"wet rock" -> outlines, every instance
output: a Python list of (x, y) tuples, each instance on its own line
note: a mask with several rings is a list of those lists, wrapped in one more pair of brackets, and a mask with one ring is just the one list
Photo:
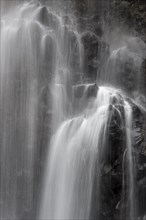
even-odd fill
[(56, 42), (52, 35), (48, 33), (43, 39), (41, 43), (42, 48), (40, 61), (41, 67), (40, 65), (41, 71), (40, 81), (41, 83), (41, 80), (43, 85), (50, 81), (50, 83), (53, 76), (52, 73), (53, 73), (55, 69), (55, 65), (53, 61), (54, 58), (56, 53)]
[(89, 86), (86, 93), (86, 97), (89, 97), (87, 98), (92, 97), (96, 97), (97, 96), (98, 88), (98, 87), (96, 83), (94, 84)]
[(139, 202), (138, 213), (139, 216), (143, 216), (146, 212), (145, 208), (146, 200), (146, 179), (145, 175), (146, 171), (146, 141), (145, 143), (146, 135), (146, 131), (145, 126), (146, 122), (145, 117), (146, 113), (141, 109), (133, 103), (133, 138), (134, 142), (133, 144), (134, 150), (136, 154), (135, 160), (136, 162), (136, 170), (137, 176), (136, 174), (137, 183), (137, 187), (136, 185), (137, 191), (137, 198)]
[(108, 174), (112, 169), (112, 168), (109, 164), (108, 166), (104, 166), (104, 170), (105, 174)]
[(51, 28), (57, 28), (59, 25), (59, 20), (55, 14), (53, 14), (53, 12), (48, 11), (47, 7), (46, 6), (42, 6), (36, 17), (37, 17), (38, 21), (43, 25), (47, 26)]
[(94, 84), (89, 85), (87, 84), (88, 85), (84, 84), (78, 85), (73, 87), (73, 90), (74, 98), (83, 98), (83, 97), (87, 98), (96, 97), (98, 91), (98, 87), (96, 83)]
[(126, 1), (122, 1), (121, 4), (122, 7), (125, 8), (129, 7), (130, 3)]
[(64, 24), (67, 25), (72, 25), (73, 23), (69, 15), (64, 15), (63, 18)]
[(138, 181), (138, 200), (141, 201), (138, 208), (139, 208), (139, 214), (140, 216), (144, 216), (146, 213), (145, 207), (146, 201), (146, 177), (144, 177), (144, 178)]
[(74, 98), (79, 98), (83, 97), (84, 92), (86, 87), (86, 85), (82, 84), (81, 85), (73, 86), (73, 94)]
[[(76, 83), (79, 76), (78, 77), (80, 70), (81, 58), (82, 54), (80, 48), (81, 47), (80, 43), (78, 39), (78, 36), (76, 32), (72, 30), (70, 30), (70, 28), (66, 26), (65, 28), (64, 35), (64, 41), (66, 45), (67, 50), (63, 52), (65, 53), (63, 54), (70, 54), (70, 56), (69, 60), (67, 55), (66, 60), (67, 60), (69, 67), (70, 65), (70, 69), (72, 72), (72, 81)], [(72, 51), (71, 53), (69, 52)]]
[[(100, 213), (93, 213), (94, 219), (106, 220), (110, 219), (114, 220), (114, 219), (118, 220), (121, 212), (126, 213), (127, 205), (125, 201), (121, 201), (122, 189), (122, 179), (123, 171), (122, 169), (123, 157), (126, 145), (125, 140), (125, 133), (124, 135), (125, 124), (121, 122), (118, 112), (119, 110), (124, 119), (124, 112), (123, 103), (118, 103), (115, 97), (112, 104), (109, 108), (110, 119), (109, 122), (109, 139), (105, 152), (105, 158), (101, 158), (101, 161), (106, 161), (101, 170), (101, 175), (102, 187), (100, 196), (102, 197), (101, 201)], [(118, 84), (129, 94), (133, 97), (135, 91), (140, 90), (142, 95), (136, 101), (144, 106), (145, 104), (144, 97), (146, 93), (146, 79), (146, 71), (144, 57), (145, 50), (140, 40), (132, 37), (127, 40), (126, 49), (122, 48), (120, 52), (117, 52), (117, 57), (116, 64), (112, 70), (115, 71), (115, 75), (113, 75), (112, 80), (117, 77)], [(137, 186), (136, 188), (138, 196), (138, 201), (141, 201), (138, 213), (141, 220), (145, 214), (146, 194), (145, 195), (146, 152), (146, 121), (144, 115), (145, 114), (136, 104), (132, 103), (130, 99), (126, 100), (131, 104), (133, 112), (133, 130), (132, 134), (133, 138), (133, 158), (136, 164), (137, 182)], [(138, 36), (146, 42), (145, 32), (146, 22), (144, 13), (145, 7), (145, 2), (136, 0), (124, 0), (120, 1), (111, 1), (112, 5), (112, 10), (107, 9), (110, 11), (104, 15), (109, 14), (106, 21), (112, 30), (112, 23), (123, 30), (123, 28), (128, 31), (130, 29), (134, 36)], [(83, 33), (82, 36), (82, 41), (84, 46), (85, 54), (84, 65), (85, 79), (95, 79), (100, 62), (99, 57), (97, 60), (97, 55), (101, 48), (102, 27), (98, 29), (99, 17), (98, 19), (98, 11), (95, 15), (89, 16), (89, 19), (81, 17), (78, 19)], [(88, 7), (87, 6), (87, 2), (83, 1), (79, 6), (83, 16), (89, 10), (94, 10)], [(95, 198), (93, 208), (97, 208), (96, 200)], [(105, 51), (107, 47), (106, 43), (102, 51)], [(118, 161), (118, 165), (114, 166), (114, 161)], [(138, 89), (138, 79), (141, 83)], [(96, 194), (96, 187), (93, 193)], [(90, 31), (85, 33), (85, 29)], [(113, 201), (109, 203), (111, 197)], [(125, 183), (125, 191), (127, 186)], [(125, 171), (127, 168), (125, 164)], [(126, 219), (125, 215), (123, 219)], [(96, 31), (95, 25), (97, 29)], [(127, 196), (125, 192), (125, 196)]]
[(82, 34), (82, 41), (84, 48), (84, 69), (85, 77), (88, 78), (95, 80), (96, 78), (97, 71), (98, 67), (98, 61), (99, 63), (97, 56), (98, 58), (99, 49), (100, 45), (100, 41), (98, 37), (92, 32), (87, 31)]
[(136, 128), (133, 130), (134, 144), (136, 145), (140, 145), (138, 144), (142, 143), (143, 139), (142, 135), (141, 130), (140, 128)]
[(143, 57), (142, 53), (140, 56), (139, 48), (137, 44), (136, 49), (134, 49), (134, 47), (131, 48), (130, 44), (134, 44), (132, 43), (133, 41), (135, 42), (133, 38), (129, 38), (129, 43), (127, 43), (127, 46), (119, 48), (113, 52), (112, 53), (109, 59), (108, 67), (109, 67), (107, 71), (111, 72), (110, 73), (110, 77), (109, 81), (112, 82), (117, 85), (121, 88), (125, 90), (130, 94), (135, 91), (138, 90), (138, 85), (137, 81), (139, 81), (141, 77), (141, 68)]

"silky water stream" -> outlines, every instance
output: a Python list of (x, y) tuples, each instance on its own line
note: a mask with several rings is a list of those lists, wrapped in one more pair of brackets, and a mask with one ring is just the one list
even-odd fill
[[(137, 106), (132, 99), (127, 97), (127, 93), (119, 83), (115, 83), (117, 75), (116, 66), (116, 57), (125, 50), (130, 50), (125, 46), (112, 52), (108, 60), (104, 62), (104, 68), (100, 68), (100, 75), (95, 82), (85, 83), (82, 78), (84, 66), (84, 47), (82, 39), (83, 34), (78, 31), (75, 17), (71, 13), (71, 0), (63, 7), (55, 1), (49, 1), (46, 6), (36, 1), (20, 3), (16, 1), (13, 8), (1, 15), (1, 62), (0, 85), (0, 169), (0, 213), (1, 219), (67, 219), (96, 219), (100, 220), (105, 219), (101, 215), (103, 207), (102, 190), (103, 180), (102, 173), (103, 165), (114, 161), (110, 151), (111, 147), (111, 132), (114, 119), (117, 135), (121, 135), (121, 150), (123, 154), (121, 186), (119, 200), (125, 202), (126, 208), (119, 210), (118, 219), (137, 220), (135, 183), (136, 173), (133, 155), (133, 141), (132, 137), (133, 117), (133, 105)], [(132, 52), (127, 52), (136, 59), (138, 68), (142, 65), (140, 58)], [(109, 195), (109, 202), (113, 199)], [(116, 148), (113, 152), (119, 152)]]

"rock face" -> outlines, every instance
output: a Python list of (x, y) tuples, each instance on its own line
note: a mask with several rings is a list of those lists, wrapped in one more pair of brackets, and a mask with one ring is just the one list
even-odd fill
[(146, 211), (144, 203), (145, 205), (146, 203), (146, 167), (146, 134), (146, 113), (144, 113), (139, 109), (135, 107), (133, 107), (134, 122), (133, 127), (134, 146), (135, 152), (136, 161), (137, 177), (137, 188), (136, 186), (137, 192), (136, 190), (138, 201), (141, 201), (137, 204), (139, 204), (138, 209), (139, 216), (143, 216), (146, 215)]
[[(119, 1), (90, 1), (85, 0), (81, 1), (76, 0), (75, 3), (78, 26), (79, 31), (82, 33), (82, 38), (83, 44), (85, 48), (85, 66), (84, 70), (85, 78), (93, 79), (94, 80), (97, 76), (97, 72), (100, 68), (101, 63), (104, 62), (107, 57), (105, 56), (109, 56), (109, 47), (108, 43), (113, 38), (116, 44), (120, 39), (123, 31), (125, 35), (134, 36), (140, 39), (141, 41), (146, 42), (145, 34), (146, 30), (145, 29), (146, 25), (145, 6), (145, 1), (132, 1), (128, 0), (124, 1), (123, 0)], [(129, 75), (129, 79), (126, 81), (129, 81), (128, 89), (135, 86), (132, 82), (133, 74), (135, 75), (136, 70), (134, 66), (129, 63), (124, 65), (127, 69), (123, 71), (130, 71)], [(132, 50), (135, 48), (135, 43), (131, 45), (128, 41), (127, 43)], [(142, 79), (141, 84), (141, 90), (145, 90), (145, 86)], [(131, 67), (135, 69), (131, 71)], [(128, 84), (124, 79), (124, 83)], [(131, 65), (130, 70), (128, 65)], [(117, 40), (115, 37), (117, 34)], [(116, 30), (118, 32), (113, 32)], [(115, 33), (112, 35), (111, 33)]]
[[(83, 82), (93, 83), (86, 91), (86, 86), (82, 84), (73, 88), (72, 91), (76, 101), (72, 100), (76, 113), (84, 110), (88, 101), (97, 95), (98, 87), (95, 81), (98, 81), (98, 76), (101, 66), (106, 61), (109, 59), (110, 55), (109, 40), (108, 42), (103, 33), (108, 26), (112, 32), (116, 26), (121, 30), (127, 31), (130, 29), (132, 35), (145, 42), (146, 42), (145, 33), (146, 22), (144, 14), (145, 6), (144, 1), (133, 0), (119, 1), (99, 1), (75, 0), (75, 13), (77, 21), (77, 28), (81, 35), (81, 40), (83, 48), (83, 70), (82, 78)], [(125, 145), (126, 147), (124, 130), (125, 126), (119, 116), (118, 111), (120, 111), (122, 115), (124, 115), (123, 102), (117, 105), (115, 100), (109, 108), (110, 115), (109, 126), (109, 138), (105, 153), (105, 158), (101, 158), (101, 186), (100, 195), (97, 195), (96, 181), (97, 177), (97, 173), (95, 169), (94, 189), (92, 199), (92, 207), (90, 215), (90, 219), (97, 219), (98, 216), (100, 220), (119, 220), (119, 216), (126, 220), (126, 216), (122, 216), (122, 213), (126, 213), (128, 206), (124, 199), (121, 198), (123, 187), (122, 189), (123, 165), (125, 170), (127, 169), (126, 165), (123, 161), (126, 156)], [(146, 87), (146, 60), (143, 55), (140, 54), (142, 66), (140, 63), (138, 70), (136, 65), (138, 51), (135, 51), (135, 43), (127, 42), (127, 48), (118, 51), (116, 60), (114, 60), (114, 70), (119, 78), (119, 83), (124, 90), (133, 97), (137, 96), (137, 101), (144, 106), (145, 105)], [(145, 203), (146, 205), (146, 117), (146, 112), (141, 108), (140, 108), (130, 100), (133, 110), (133, 156), (136, 166), (136, 195), (138, 207), (138, 217), (143, 218), (146, 214)], [(65, 36), (70, 35), (68, 47), (72, 52), (72, 56), (70, 65), (73, 76), (73, 81), (75, 85), (80, 81), (78, 72), (80, 60), (78, 56), (77, 38), (76, 33), (70, 30), (70, 33), (66, 27)], [(52, 25), (57, 28), (59, 22), (55, 16), (47, 11), (43, 6), (37, 18), (44, 25)], [(42, 91), (41, 106), (45, 106), (47, 98), (46, 95), (47, 87)], [(38, 133), (39, 133), (50, 128), (44, 129), (45, 124), (41, 123)], [(69, 16), (64, 17), (67, 26), (70, 24)], [(124, 190), (125, 188), (125, 197), (127, 197), (127, 184), (125, 180)], [(101, 203), (99, 208), (97, 196), (100, 196)], [(40, 120), (43, 120), (42, 115), (43, 109), (40, 112)], [(46, 138), (48, 134), (44, 134), (43, 139), (47, 142)], [(142, 76), (138, 79), (140, 71)], [(52, 117), (45, 115), (47, 121), (47, 117)], [(125, 174), (125, 179), (128, 178)], [(140, 84), (138, 89), (138, 83)]]
[(84, 49), (84, 58), (83, 65), (84, 79), (88, 80), (89, 81), (95, 81), (97, 77), (97, 71), (99, 70), (100, 66), (101, 59), (104, 58), (100, 56), (102, 51), (104, 51), (104, 54), (106, 54), (106, 57), (109, 53), (109, 51), (108, 44), (107, 44), (103, 41), (101, 39), (98, 35), (97, 36), (95, 31), (95, 33), (91, 31), (84, 31), (81, 38)]
[[(76, 0), (76, 12), (78, 20), (78, 27), (82, 34), (82, 40), (85, 52), (84, 63), (84, 77), (85, 81), (90, 81), (94, 82), (98, 77), (98, 72), (101, 62), (110, 55), (109, 46), (104, 37), (104, 31), (108, 26), (110, 31), (113, 31), (115, 27), (128, 33), (130, 29), (131, 35), (136, 37), (139, 41), (146, 42), (145, 32), (146, 24), (146, 18), (145, 13), (146, 5), (144, 0), (138, 1), (140, 0), (102, 1), (80, 1)], [(137, 213), (138, 216), (141, 220), (146, 214), (146, 210), (145, 206), (146, 202), (146, 113), (143, 107), (146, 107), (146, 63), (145, 54), (141, 55), (135, 50), (136, 46), (136, 40), (134, 44), (131, 37), (131, 42), (127, 42), (127, 48), (118, 52), (117, 59), (114, 65), (114, 69), (119, 78), (119, 85), (139, 103), (143, 106), (142, 109), (129, 100), (131, 103), (133, 111), (133, 158), (135, 162), (136, 170), (136, 190), (135, 194), (137, 199), (138, 208)], [(100, 220), (106, 220), (110, 219), (115, 220), (119, 220), (119, 217), (126, 219), (126, 217), (121, 215), (122, 212), (126, 212), (127, 206), (126, 202), (121, 200), (123, 169), (123, 159), (126, 154), (125, 149), (124, 130), (119, 117), (112, 105), (110, 109), (111, 115), (111, 119), (109, 123), (110, 129), (108, 149), (106, 152), (106, 162), (101, 164), (101, 177), (102, 185), (100, 197), (102, 202), (101, 201), (100, 214), (97, 210), (96, 177), (96, 171), (95, 174), (95, 189), (93, 193), (91, 216), (91, 219), (97, 219), (98, 215)], [(122, 104), (117, 107), (124, 114)], [(127, 186), (125, 183), (125, 196), (127, 196)], [(140, 49), (141, 53), (146, 49)], [(138, 67), (137, 62), (140, 62)], [(104, 57), (105, 53), (107, 57)], [(99, 12), (99, 7), (101, 11)]]
[[(124, 117), (124, 110), (121, 102), (119, 106), (113, 104), (113, 106), (110, 106), (109, 110), (111, 116), (109, 122), (109, 134), (107, 134), (107, 138), (109, 135), (109, 138), (105, 152), (105, 158), (101, 158), (101, 168), (98, 167), (101, 171), (100, 179), (101, 183), (100, 194), (96, 195), (96, 178), (98, 178), (95, 173), (95, 182), (93, 196), (92, 200), (91, 219), (109, 220), (111, 219), (116, 220), (123, 219), (127, 219), (126, 214), (128, 209), (128, 205), (125, 199), (128, 195), (128, 184), (127, 179), (129, 178), (126, 173), (127, 169), (126, 158), (126, 154), (127, 154), (125, 146), (126, 146), (125, 139), (125, 123), (122, 122), (118, 112), (116, 109), (118, 109)], [(146, 169), (146, 145), (144, 137), (145, 127), (144, 121), (146, 117), (146, 111), (145, 113), (140, 109), (135, 104), (131, 102), (132, 107), (133, 111), (133, 131), (132, 133), (134, 142), (133, 145), (133, 157), (135, 162), (136, 172), (136, 176), (135, 197), (137, 200), (138, 207), (137, 208), (138, 215), (142, 220), (146, 213), (145, 207), (146, 201), (146, 179), (145, 175)], [(100, 196), (100, 206), (99, 208), (97, 200)], [(125, 180), (123, 186), (123, 174)], [(124, 188), (124, 194), (122, 193)]]
[(119, 15), (119, 21), (127, 24), (127, 26), (132, 30), (136, 30), (134, 31), (138, 32), (136, 33), (142, 37), (140, 38), (146, 42), (145, 34), (146, 28), (146, 18), (145, 13), (146, 9), (146, 5), (144, 0), (135, 0), (133, 1), (127, 0), (125, 1), (113, 1), (113, 11), (115, 7), (117, 11), (117, 13), (115, 14)]

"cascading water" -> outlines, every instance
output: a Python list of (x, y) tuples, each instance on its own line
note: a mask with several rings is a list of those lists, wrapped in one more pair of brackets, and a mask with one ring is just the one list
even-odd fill
[[(40, 219), (90, 219), (92, 195), (94, 189), (93, 185), (95, 176), (95, 172), (99, 172), (97, 174), (96, 184), (98, 200), (97, 212), (99, 211), (100, 203), (99, 193), (100, 189), (100, 177), (101, 161), (105, 159), (106, 151), (106, 146), (108, 138), (107, 136), (109, 123), (108, 122), (112, 112), (110, 108), (115, 108), (119, 115), (121, 122), (127, 127), (126, 134), (127, 138), (126, 138), (128, 154), (128, 158), (132, 158), (132, 154), (131, 137), (129, 134), (132, 128), (131, 121), (131, 107), (125, 100), (124, 96), (121, 96), (119, 91), (112, 89), (113, 88), (100, 87), (95, 98), (92, 100), (85, 99), (89, 104), (85, 111), (80, 115), (64, 121), (53, 138), (51, 144), (51, 148), (48, 161), (47, 170), (48, 174), (45, 181), (45, 191), (43, 197), (42, 207)], [(133, 165), (132, 159), (131, 160), (129, 166), (130, 183), (133, 185), (133, 178), (131, 170)], [(116, 105), (122, 104), (122, 101), (125, 114), (125, 119), (122, 114)], [(131, 187), (130, 194), (130, 206), (133, 206), (133, 190)], [(133, 209), (130, 212), (130, 219), (133, 219)], [(86, 93), (91, 85), (86, 88), (84, 96), (86, 97)], [(126, 123), (124, 119), (128, 120)], [(115, 98), (116, 100), (115, 104), (114, 104)]]
[[(108, 202), (114, 203), (114, 207), (118, 207), (117, 217), (113, 216), (113, 219), (137, 220), (136, 169), (134, 158), (133, 141), (133, 107), (145, 110), (143, 106), (139, 106), (127, 96), (129, 89), (126, 90), (121, 82), (122, 72), (118, 72), (118, 68), (125, 66), (125, 62), (129, 59), (133, 61), (139, 73), (144, 55), (140, 46), (133, 48), (130, 43), (134, 39), (117, 49), (111, 50), (111, 55), (107, 53), (107, 48), (103, 49), (103, 42), (100, 47), (99, 55), (102, 64), (98, 70), (96, 82), (85, 84), (83, 74), (86, 69), (88, 43), (88, 37), (94, 38), (94, 43), (100, 39), (90, 31), (80, 33), (77, 29), (77, 21), (72, 12), (72, 0), (67, 3), (56, 1), (47, 1), (42, 4), (36, 1), (21, 3), (17, 2), (12, 9), (2, 15), (1, 26), (1, 61), (0, 84), (0, 182), (0, 215), (1, 219), (61, 219), (96, 219), (101, 220), (106, 219), (105, 205), (104, 196), (108, 197)], [(112, 182), (116, 175), (118, 176), (118, 196), (111, 201), (113, 196)], [(106, 175), (112, 171), (112, 176), (108, 180)], [(109, 0), (105, 5), (109, 11)], [(139, 77), (136, 73), (136, 80), (140, 81)], [(103, 183), (107, 186), (106, 191), (103, 187)], [(118, 170), (113, 170), (114, 165)], [(136, 89), (139, 90), (139, 84)]]
[[(40, 175), (36, 168), (39, 162), (37, 158), (40, 157), (47, 147), (49, 139), (49, 127), (51, 127), (51, 109), (56, 112), (53, 125), (53, 130), (62, 121), (66, 111), (67, 96), (62, 85), (66, 85), (65, 88), (69, 88), (72, 78), (66, 75), (71, 71), (79, 71), (81, 64), (81, 54), (82, 49), (79, 43), (79, 37), (76, 31), (68, 25), (64, 23), (64, 14), (56, 14), (55, 10), (58, 11), (57, 5), (51, 2), (48, 8), (36, 1), (32, 1), (21, 4), (15, 5), (8, 13), (3, 15), (1, 21), (1, 57), (0, 92), (0, 105), (1, 107), (0, 112), (1, 134), (0, 143), (1, 151), (1, 188), (0, 192), (1, 202), (0, 214), (2, 219), (15, 219), (34, 218), (34, 210), (37, 206), (36, 201), (38, 192), (39, 184), (34, 182), (39, 182)], [(76, 57), (72, 58), (71, 52), (76, 53)], [(70, 52), (70, 57), (68, 57), (68, 49)], [(52, 106), (52, 96), (54, 101)]]

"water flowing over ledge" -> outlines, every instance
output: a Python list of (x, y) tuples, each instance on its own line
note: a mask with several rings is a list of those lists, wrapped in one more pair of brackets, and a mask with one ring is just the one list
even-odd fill
[(125, 127), (127, 152), (128, 167), (129, 183), (130, 183), (128, 196), (129, 198), (129, 207), (130, 211), (128, 215), (131, 220), (135, 217), (133, 207), (134, 209), (134, 167), (132, 159), (132, 140), (131, 136), (132, 126), (132, 109), (130, 105), (120, 93), (114, 89), (104, 87), (100, 87), (95, 98), (82, 115), (63, 122), (52, 140), (48, 163), (46, 172), (47, 172), (45, 180), (45, 189), (43, 197), (42, 207), (40, 219), (90, 219), (90, 214), (92, 207), (92, 194), (95, 193), (93, 183), (96, 182), (96, 195), (98, 199), (98, 204), (96, 212), (98, 213), (100, 208), (100, 200), (101, 170), (103, 161), (106, 163), (108, 159), (106, 155), (109, 142), (109, 130), (112, 117), (115, 111), (119, 119), (119, 123)]
[(67, 2), (52, 1), (28, 1), (21, 3), (16, 1), (10, 6), (4, 1), (7, 6), (1, 17), (1, 60), (0, 83), (0, 219), (16, 219), (55, 219), (74, 219), (123, 220), (144, 220), (146, 211), (140, 203), (146, 192), (145, 187), (145, 166), (146, 162), (145, 147), (146, 116), (145, 103), (145, 94), (141, 91), (142, 67), (146, 49), (145, 43), (137, 37), (128, 35), (119, 37), (119, 42), (114, 43), (108, 36), (104, 16), (103, 7), (109, 12), (109, 0), (103, 3), (97, 2), (101, 12), (98, 19), (101, 26), (98, 30), (99, 36), (87, 27), (83, 31), (79, 28), (78, 20), (74, 12), (76, 7), (71, 0)]

